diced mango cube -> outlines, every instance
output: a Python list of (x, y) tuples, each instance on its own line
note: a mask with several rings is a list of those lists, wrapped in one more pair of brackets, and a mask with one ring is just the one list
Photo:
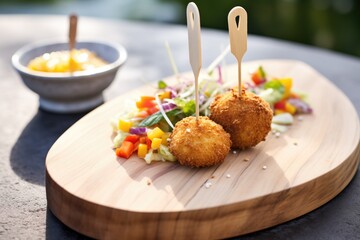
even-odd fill
[(161, 147), (160, 146), (162, 142), (162, 138), (153, 138), (151, 145), (152, 150), (153, 149), (157, 149)]
[(273, 114), (277, 115), (281, 114), (286, 113), (284, 110), (276, 109), (275, 108), (275, 113)]
[(283, 99), (284, 98), (285, 99), (289, 97), (291, 93), (292, 83), (292, 78), (281, 78), (283, 79), (279, 79), (279, 80), (284, 87), (285, 87), (285, 91)]
[(170, 99), (171, 97), (171, 92), (167, 91), (168, 92), (164, 92), (160, 94), (159, 95), (160, 100), (166, 99)]
[(162, 143), (161, 144), (165, 146), (168, 146), (168, 138), (170, 137), (170, 133), (168, 132), (166, 132), (162, 137)]
[(285, 108), (286, 112), (290, 113), (290, 114), (294, 115), (296, 111), (296, 107), (293, 105), (287, 102), (286, 103)]
[(129, 132), (129, 131), (133, 124), (131, 121), (127, 121), (122, 119), (120, 119), (118, 123), (118, 129), (125, 132)]
[(140, 158), (144, 158), (146, 155), (148, 151), (147, 146), (147, 144), (140, 143), (138, 147), (138, 157)]
[(152, 142), (154, 138), (163, 138), (161, 137), (165, 134), (164, 133), (159, 127), (157, 127), (147, 133), (148, 138), (149, 138)]

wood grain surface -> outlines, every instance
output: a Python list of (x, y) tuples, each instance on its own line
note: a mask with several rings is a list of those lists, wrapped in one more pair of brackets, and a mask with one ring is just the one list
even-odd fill
[[(243, 64), (243, 79), (249, 79), (248, 70), (261, 64), (271, 77), (292, 77), (294, 81), (294, 89), (308, 94), (314, 113), (310, 115), (305, 115), (302, 121), (296, 120), (289, 130), (278, 138), (270, 133), (266, 140), (250, 150), (230, 152), (224, 163), (210, 168), (194, 169), (177, 164), (159, 162), (148, 165), (135, 156), (127, 160), (117, 158), (112, 148), (110, 118), (119, 112), (123, 111), (127, 101), (154, 90), (153, 86), (147, 86), (119, 97), (94, 110), (76, 123), (59, 138), (49, 151), (46, 161), (46, 189), (49, 208), (62, 222), (79, 232), (95, 238), (160, 239), (209, 239), (231, 237), (263, 229), (295, 218), (317, 208), (330, 200), (343, 190), (355, 174), (359, 161), (360, 152), (359, 141), (360, 136), (358, 116), (350, 101), (332, 84), (309, 66), (297, 61), (281, 60), (264, 60)], [(224, 75), (237, 81), (237, 65), (227, 67)], [(213, 184), (209, 189), (203, 185), (208, 180)]]

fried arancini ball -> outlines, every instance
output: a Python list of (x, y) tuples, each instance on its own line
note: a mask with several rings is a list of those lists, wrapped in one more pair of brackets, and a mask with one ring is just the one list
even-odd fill
[(224, 130), (222, 126), (214, 122), (207, 117), (201, 116), (196, 121), (196, 117), (187, 117), (176, 123), (175, 127), (170, 137), (169, 147), (171, 152), (181, 164), (193, 167), (206, 167), (222, 163), (225, 159), (230, 149), (231, 145), (230, 135)]
[(243, 149), (255, 146), (260, 142), (264, 141), (271, 128), (273, 112), (268, 103), (255, 94), (246, 91), (242, 88), (242, 98), (239, 97), (237, 87), (221, 95), (216, 96), (210, 107), (211, 114), (210, 119), (223, 126), (223, 127), (231, 136), (232, 148), (236, 148)]

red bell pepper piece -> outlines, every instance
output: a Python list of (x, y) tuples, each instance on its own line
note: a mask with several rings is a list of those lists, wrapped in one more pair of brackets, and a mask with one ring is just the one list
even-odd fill
[(147, 148), (150, 149), (151, 149), (151, 147), (152, 141), (147, 137), (146, 136), (146, 140)]
[(286, 100), (282, 100), (274, 104), (274, 108), (277, 109), (286, 111)]
[(116, 154), (119, 158), (120, 157), (128, 159), (131, 156), (134, 151), (135, 146), (134, 145), (132, 142), (128, 141), (123, 141), (122, 145), (118, 148), (116, 150)]
[(145, 111), (150, 115), (151, 115), (159, 111), (159, 108), (158, 110), (157, 106), (149, 108)]
[(260, 85), (266, 82), (266, 79), (261, 77), (259, 73), (258, 72), (254, 72), (256, 73), (252, 74), (251, 78), (255, 85)]
[(139, 141), (140, 137), (140, 136), (133, 134), (134, 135), (129, 135), (125, 137), (124, 141), (128, 141), (133, 143), (134, 144)]
[(145, 118), (149, 116), (149, 113), (145, 110), (141, 110), (143, 111), (140, 111), (135, 115), (140, 118)]
[(150, 96), (142, 96), (140, 99), (140, 101), (137, 101), (136, 104), (137, 108), (141, 109), (146, 108), (151, 108), (156, 106), (156, 103), (154, 102), (155, 98)]
[(150, 148), (151, 150), (151, 145), (152, 143), (150, 139), (146, 136), (142, 136), (144, 137), (140, 137), (139, 144), (142, 143), (142, 144), (146, 144), (147, 146), (148, 151)]
[(141, 138), (140, 136), (139, 143), (146, 144), (146, 139), (147, 137), (146, 136), (142, 136)]

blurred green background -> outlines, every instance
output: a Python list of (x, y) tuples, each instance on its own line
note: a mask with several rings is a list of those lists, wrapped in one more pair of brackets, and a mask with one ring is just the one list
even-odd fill
[[(221, 29), (227, 29), (227, 14), (233, 6), (240, 5), (244, 7), (248, 13), (248, 31), (254, 34), (284, 39), (331, 49), (349, 54), (360, 56), (360, 1), (356, 0), (250, 0), (236, 1), (232, 0), (214, 1), (194, 0), (201, 11), (201, 20), (203, 26)], [(181, 2), (184, 7), (188, 1), (182, 0), (174, 0), (172, 1)], [(180, 22), (185, 23), (184, 16)]]
[[(244, 7), (248, 13), (248, 32), (253, 34), (272, 37), (317, 46), (360, 57), (360, 0), (193, 0), (199, 7), (201, 18), (201, 23), (203, 27), (227, 30), (227, 14), (232, 7), (239, 5)], [(186, 24), (185, 9), (189, 1), (184, 0), (60, 0), (0, 0), (0, 13), (24, 13), (47, 14), (68, 14), (75, 11), (80, 15), (98, 17), (175, 23)]]

